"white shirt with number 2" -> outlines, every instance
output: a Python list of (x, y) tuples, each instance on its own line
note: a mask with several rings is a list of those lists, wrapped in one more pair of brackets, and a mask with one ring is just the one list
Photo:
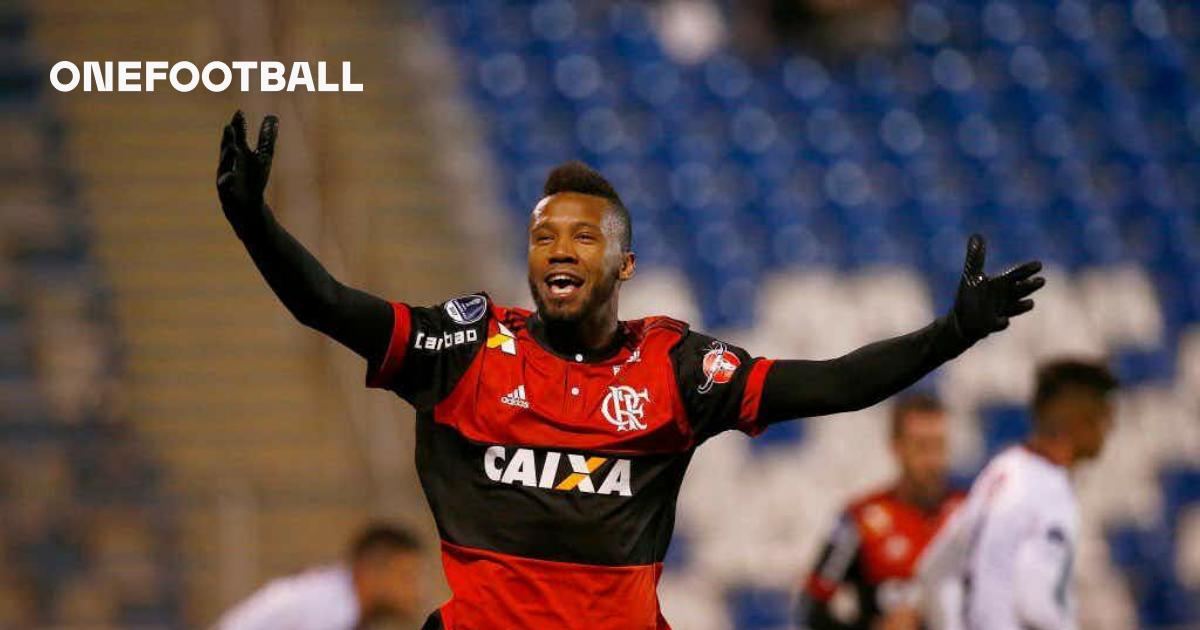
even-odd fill
[(1078, 509), (1066, 469), (1021, 446), (1014, 446), (997, 455), (976, 479), (966, 500), (926, 550), (919, 564), (920, 579), (925, 591), (929, 624), (937, 630), (1076, 630), (1076, 608), (1073, 575), (1079, 528)]

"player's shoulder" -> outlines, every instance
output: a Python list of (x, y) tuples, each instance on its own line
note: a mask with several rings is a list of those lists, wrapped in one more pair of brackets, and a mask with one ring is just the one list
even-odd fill
[(880, 488), (855, 497), (848, 503), (845, 509), (845, 515), (863, 530), (868, 531), (881, 532), (889, 530), (896, 519), (896, 500), (891, 488)]
[(257, 591), (254, 597), (261, 601), (269, 601), (290, 606), (297, 606), (316, 597), (323, 597), (326, 593), (337, 591), (350, 580), (348, 570), (338, 565), (311, 567), (296, 573), (275, 577), (269, 581)]
[(892, 489), (888, 487), (874, 489), (853, 497), (847, 505), (847, 511), (853, 513), (857, 513), (872, 506), (885, 506), (890, 504), (894, 499), (892, 495)]
[(997, 496), (1010, 491), (1014, 487), (1021, 472), (1020, 462), (1011, 448), (1000, 452), (990, 459), (977, 476), (971, 486), (970, 495), (989, 502)]
[(1057, 486), (1056, 468), (1020, 444), (1008, 448), (996, 455), (980, 474), (972, 488), (971, 493), (987, 504), (997, 508), (1008, 508), (1023, 512), (1044, 504), (1047, 493)]
[(629, 320), (624, 320), (624, 324), (629, 332), (638, 338), (645, 338), (651, 336), (666, 336), (683, 337), (689, 332), (690, 326), (687, 322), (663, 315), (657, 315)]
[(1041, 485), (1051, 482), (1065, 481), (1067, 477), (1065, 469), (1023, 445), (1013, 445), (1004, 450), (995, 457), (988, 468), (1013, 478), (1024, 484), (1032, 483), (1036, 485)]
[(418, 320), (463, 326), (470, 326), (486, 320), (491, 313), (492, 307), (492, 300), (486, 292), (478, 292), (461, 294), (427, 306), (404, 303), (411, 317)]
[(334, 564), (318, 565), (281, 579), (287, 580), (290, 585), (303, 589), (322, 590), (335, 590), (341, 588), (352, 581), (351, 572), (345, 564), (333, 563)]
[(1066, 468), (1027, 448), (1023, 447), (1013, 447), (1021, 452), (1018, 466), (1020, 467), (1022, 486), (1031, 501), (1047, 506), (1054, 505), (1073, 505), (1073, 493), (1068, 472)]
[(522, 307), (500, 304), (495, 302), (485, 293), (481, 294), (488, 298), (488, 315), (490, 319), (505, 327), (509, 331), (514, 332), (525, 329), (529, 318), (532, 314), (531, 310)]
[(431, 306), (415, 309), (428, 316), (436, 317), (459, 326), (483, 326), (494, 320), (510, 327), (524, 327), (524, 321), (532, 313), (528, 310), (520, 307), (504, 305), (496, 302), (487, 291), (477, 291), (458, 295)]
[(645, 361), (655, 357), (666, 359), (674, 354), (681, 341), (689, 337), (689, 326), (686, 322), (665, 316), (649, 316), (636, 319), (621, 320), (620, 325), (626, 337), (626, 342), (630, 347), (637, 348), (638, 355)]

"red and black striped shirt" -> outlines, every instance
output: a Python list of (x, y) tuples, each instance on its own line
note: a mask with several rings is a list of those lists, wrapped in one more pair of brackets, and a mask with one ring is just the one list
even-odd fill
[(417, 408), (417, 469), (440, 533), (443, 564), (453, 596), (438, 611), (446, 628), (576, 628), (625, 630), (669, 628), (661, 614), (655, 590), (673, 528), (676, 497), (694, 449), (707, 438), (728, 429), (759, 433), (758, 407), (769, 360), (751, 358), (744, 350), (692, 331), (685, 323), (664, 316), (620, 322), (619, 342), (604, 353), (560, 357), (541, 340), (538, 317), (523, 309), (497, 306), (484, 293), (457, 298), (430, 308), (394, 303), (394, 329), (386, 356), (369, 370), (368, 385), (391, 390)]

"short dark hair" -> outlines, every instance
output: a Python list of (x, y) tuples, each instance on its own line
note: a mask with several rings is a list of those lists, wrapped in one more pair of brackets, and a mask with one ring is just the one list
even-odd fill
[(632, 225), (629, 213), (620, 197), (611, 184), (598, 172), (583, 162), (576, 160), (571, 160), (554, 167), (548, 175), (543, 188), (543, 197), (565, 192), (572, 192), (606, 198), (610, 203), (610, 207), (620, 224), (619, 238), (622, 252), (629, 252), (632, 247)]
[(411, 531), (395, 525), (384, 523), (373, 523), (362, 530), (355, 538), (350, 547), (350, 560), (355, 563), (382, 553), (392, 554), (418, 551), (421, 547), (419, 540)]
[(1037, 370), (1033, 407), (1035, 412), (1043, 409), (1045, 405), (1065, 392), (1083, 390), (1101, 397), (1106, 395), (1118, 388), (1119, 382), (1117, 378), (1103, 363), (1078, 359), (1059, 359), (1042, 364)]
[(904, 421), (911, 413), (941, 413), (945, 411), (945, 407), (939, 398), (929, 392), (916, 392), (903, 395), (897, 399), (892, 408), (890, 422), (892, 440), (898, 439), (902, 434)]

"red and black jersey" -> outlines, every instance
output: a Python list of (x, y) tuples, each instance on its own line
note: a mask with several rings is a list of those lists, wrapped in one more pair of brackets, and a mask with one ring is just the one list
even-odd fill
[[(927, 510), (899, 499), (893, 487), (853, 502), (841, 516), (814, 569), (805, 582), (798, 612), (800, 628), (849, 628), (869, 630), (880, 617), (898, 606), (916, 606), (917, 588), (912, 582), (919, 557), (943, 523), (964, 498), (963, 492), (950, 492), (934, 510)], [(840, 619), (829, 609), (834, 596), (843, 587), (851, 588), (857, 604), (854, 619)]]
[(418, 411), (416, 464), (441, 537), (443, 565), (453, 596), (439, 611), (446, 628), (574, 628), (626, 630), (667, 628), (657, 601), (656, 586), (673, 528), (676, 497), (694, 449), (708, 437), (732, 428), (755, 434), (763, 429), (756, 420), (763, 381), (771, 362), (689, 329), (685, 323), (664, 316), (621, 322), (616, 345), (595, 355), (559, 356), (542, 340), (539, 318), (524, 309), (496, 306), (485, 294), (474, 294), (428, 308), (395, 303), (393, 336), (384, 359), (369, 368), (368, 385), (393, 390)]

